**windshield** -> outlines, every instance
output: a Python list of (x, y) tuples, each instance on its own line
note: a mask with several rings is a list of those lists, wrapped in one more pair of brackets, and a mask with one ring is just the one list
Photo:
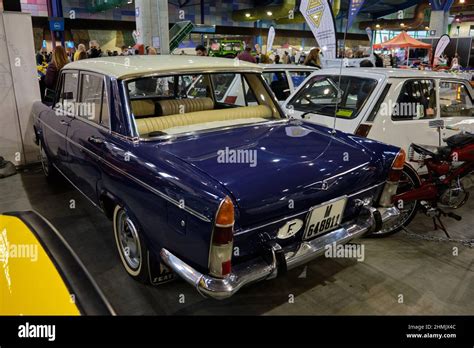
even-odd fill
[(189, 74), (166, 76), (154, 76), (139, 78), (125, 82), (128, 95), (131, 113), (134, 118), (138, 134), (141, 138), (145, 138), (186, 133), (239, 125), (245, 125), (273, 120), (281, 118), (280, 110), (275, 104), (260, 75), (252, 73), (243, 73), (226, 72), (209, 74)]
[(310, 79), (289, 102), (287, 106), (291, 106), (296, 110), (304, 112), (310, 112), (326, 116), (334, 117), (335, 113), (338, 118), (355, 118), (370, 96), (378, 82), (373, 79), (350, 76), (342, 76), (340, 79), (340, 87), (338, 87), (339, 83), (339, 76), (317, 75)]

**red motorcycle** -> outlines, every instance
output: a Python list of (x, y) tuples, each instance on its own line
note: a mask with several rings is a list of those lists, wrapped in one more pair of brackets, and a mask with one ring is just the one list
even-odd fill
[(428, 173), (420, 177), (416, 170), (408, 164), (405, 165), (396, 194), (392, 198), (393, 203), (400, 209), (400, 217), (387, 226), (377, 235), (382, 237), (397, 232), (410, 223), (420, 208), (424, 211), (426, 215), (433, 218), (435, 229), (440, 227), (449, 238), (447, 231), (441, 220), (441, 217), (449, 217), (459, 221), (462, 217), (451, 212), (447, 213), (442, 210), (440, 206), (456, 209), (464, 205), (469, 198), (469, 194), (463, 186), (461, 179), (474, 171), (474, 133), (460, 133), (445, 139), (447, 146), (440, 147), (412, 144), (409, 151), (410, 161), (419, 163), (426, 166)]

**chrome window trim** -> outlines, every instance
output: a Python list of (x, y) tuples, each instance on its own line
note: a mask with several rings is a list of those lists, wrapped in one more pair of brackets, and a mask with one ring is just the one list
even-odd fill
[[(74, 102), (77, 103), (80, 90), (80, 70), (74, 69), (71, 69), (67, 70), (61, 70), (59, 79), (58, 79), (56, 87), (56, 91), (58, 91), (58, 85), (59, 87), (59, 93), (56, 95), (52, 106), (51, 105), (52, 110), (55, 110), (56, 105), (60, 102), (58, 101), (61, 100), (61, 96), (63, 88), (64, 79), (64, 75), (77, 73), (77, 77), (76, 94), (74, 97)], [(76, 115), (65, 114), (62, 116), (66, 116), (72, 118), (76, 118)]]
[(203, 70), (195, 68), (183, 70), (170, 70), (155, 72), (147, 74), (137, 74), (125, 75), (121, 77), (117, 77), (119, 80), (127, 82), (135, 79), (142, 78), (160, 76), (164, 77), (172, 75), (179, 75), (202, 74), (209, 74), (230, 72), (233, 73), (252, 73), (261, 74), (263, 69), (246, 68), (248, 69), (234, 69), (230, 70), (228, 67), (220, 69), (209, 69)]
[[(102, 74), (94, 72), (86, 71), (81, 70), (80, 72), (79, 70), (79, 83), (78, 88), (79, 86), (78, 94), (80, 102), (82, 102), (82, 80), (83, 72), (88, 75), (94, 75), (99, 77), (102, 78), (103, 83), (102, 94), (102, 98), (101, 109), (99, 117), (99, 123), (93, 122), (88, 119), (81, 116), (76, 115), (75, 118), (76, 120), (80, 120), (83, 122), (101, 130), (105, 131), (105, 132), (110, 134), (111, 132), (110, 121), (110, 106), (109, 109), (109, 128), (103, 126), (100, 122), (102, 116), (103, 100), (103, 96), (104, 88), (106, 84), (106, 76)], [(107, 93), (107, 97), (108, 99), (108, 95)], [(109, 106), (109, 101), (108, 104)]]
[[(157, 136), (149, 138), (144, 138), (139, 135), (135, 117), (131, 111), (130, 102), (130, 97), (125, 83), (121, 83), (127, 98), (126, 103), (127, 116), (132, 122), (134, 129), (132, 130), (139, 141), (144, 141), (146, 142), (162, 140), (173, 140), (184, 136), (197, 135), (203, 133), (207, 133), (215, 131), (242, 127), (244, 125), (227, 126), (183, 133)], [(272, 120), (265, 122), (250, 124), (247, 126), (252, 126), (269, 122), (279, 122), (283, 120), (289, 120), (280, 105), (273, 92), (264, 79), (261, 72), (257, 72), (258, 77), (263, 85), (268, 94), (273, 101), (274, 107), (270, 109), (276, 109), (280, 116), (280, 119)], [(211, 74), (220, 73), (239, 74), (246, 79), (247, 83), (251, 89), (250, 85), (246, 76), (243, 75), (246, 73), (253, 73), (255, 72), (234, 71), (224, 70), (212, 73), (210, 72), (201, 72), (196, 74)], [(139, 78), (151, 77), (155, 76), (168, 77), (174, 75), (167, 73), (160, 73), (162, 74), (140, 75)], [(210, 78), (212, 97), (216, 102), (212, 78)], [(185, 71), (185, 72), (175, 73), (181, 75), (191, 75), (194, 73)], [(120, 79), (120, 81), (127, 82), (138, 78), (130, 78), (128, 79)]]
[(132, 180), (149, 191), (171, 203), (203, 221), (208, 223), (212, 221), (206, 216), (186, 206), (183, 208), (181, 203), (173, 198), (158, 190), (130, 174), (124, 171), (113, 164), (107, 161), (102, 157), (96, 154), (90, 150), (81, 145), (57, 131), (47, 124), (40, 118), (39, 121), (53, 132), (63, 138), (67, 141), (85, 151), (110, 168), (123, 175), (124, 175)]

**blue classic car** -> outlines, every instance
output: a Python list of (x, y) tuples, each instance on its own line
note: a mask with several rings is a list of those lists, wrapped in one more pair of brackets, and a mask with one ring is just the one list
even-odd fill
[[(391, 205), (391, 197), (396, 190), (405, 155), (399, 148), (286, 117), (261, 74), (262, 70), (258, 65), (221, 58), (178, 56), (136, 56), (89, 59), (68, 64), (62, 70), (52, 106), (37, 102), (33, 107), (35, 132), (45, 175), (50, 179), (60, 173), (113, 221), (117, 250), (124, 267), (130, 276), (144, 282), (159, 283), (176, 274), (197, 288), (201, 294), (220, 299), (231, 296), (246, 284), (280, 275), (321, 255), (328, 244), (345, 243), (354, 238), (380, 230), (383, 224), (397, 216), (398, 210)], [(237, 75), (241, 84), (228, 93), (227, 88)]]

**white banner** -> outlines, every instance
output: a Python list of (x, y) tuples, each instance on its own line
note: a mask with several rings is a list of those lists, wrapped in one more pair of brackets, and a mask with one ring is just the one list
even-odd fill
[(311, 29), (322, 51), (324, 59), (332, 59), (336, 58), (336, 34), (333, 14), (331, 5), (328, 0), (301, 0), (300, 11), (303, 15), (307, 23)]
[(273, 44), (275, 36), (275, 30), (273, 26), (270, 26), (268, 33), (267, 42), (267, 54), (271, 54), (270, 53), (272, 49)]
[(441, 36), (437, 44), (435, 49), (434, 58), (440, 58), (443, 53), (445, 49), (450, 42), (450, 38), (448, 34), (447, 36), (446, 34), (442, 36)]

